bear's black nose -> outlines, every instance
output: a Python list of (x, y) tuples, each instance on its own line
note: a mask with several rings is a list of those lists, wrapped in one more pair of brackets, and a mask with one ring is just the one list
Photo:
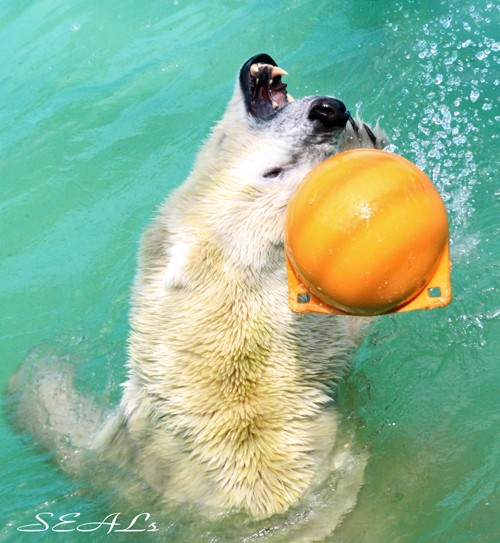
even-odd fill
[(325, 128), (330, 129), (336, 127), (344, 128), (350, 116), (343, 102), (334, 98), (326, 97), (322, 97), (313, 101), (311, 105), (308, 118), (311, 120), (318, 120)]

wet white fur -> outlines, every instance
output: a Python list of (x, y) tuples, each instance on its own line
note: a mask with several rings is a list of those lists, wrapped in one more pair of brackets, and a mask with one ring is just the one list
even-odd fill
[[(331, 457), (338, 424), (331, 396), (335, 385), (345, 372), (362, 319), (334, 316), (293, 314), (288, 307), (283, 237), (286, 204), (304, 175), (327, 156), (345, 149), (372, 145), (361, 122), (359, 134), (350, 127), (322, 139), (314, 137), (307, 115), (313, 96), (289, 103), (270, 120), (258, 124), (247, 113), (238, 83), (226, 112), (200, 153), (190, 176), (165, 202), (143, 238), (132, 302), (128, 376), (120, 405), (91, 447), (94, 455), (117, 464), (141, 479), (164, 499), (226, 509), (240, 509), (257, 518), (283, 512), (299, 501), (337, 465)], [(283, 172), (276, 177), (265, 177), (265, 173), (278, 166)], [(377, 127), (378, 146), (385, 145), (385, 136)]]
[[(372, 145), (361, 123), (358, 135), (349, 127), (321, 142), (310, 143), (311, 122), (307, 118), (310, 97), (288, 104), (274, 119), (258, 124), (248, 116), (238, 84), (227, 110), (201, 152), (190, 176), (166, 201), (143, 239), (137, 282), (134, 289), (130, 344), (129, 377), (120, 408), (101, 436), (99, 445), (104, 453), (113, 455), (116, 445), (129, 450), (125, 462), (163, 496), (217, 507), (243, 509), (257, 518), (284, 511), (305, 494), (334, 445), (337, 421), (330, 396), (334, 385), (344, 373), (360, 320), (343, 317), (293, 314), (288, 308), (283, 245), (284, 218), (288, 199), (307, 172), (327, 156), (341, 149)], [(266, 178), (263, 174), (277, 165), (284, 170), (277, 178)]]

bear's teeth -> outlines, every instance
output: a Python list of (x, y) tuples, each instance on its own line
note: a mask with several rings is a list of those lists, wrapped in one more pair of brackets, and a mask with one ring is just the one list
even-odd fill
[(288, 72), (287, 72), (283, 69), (277, 66), (273, 66), (272, 68), (271, 75), (273, 79), (278, 76), (287, 75), (288, 75)]
[(258, 78), (265, 71), (271, 71), (271, 80), (278, 76), (287, 75), (289, 74), (283, 69), (277, 66), (273, 66), (269, 64), (259, 63), (255, 63), (250, 66), (250, 73), (254, 78)]
[(250, 66), (250, 71), (251, 75), (255, 78), (258, 78), (261, 74), (264, 68), (265, 64), (259, 63), (255, 63)]

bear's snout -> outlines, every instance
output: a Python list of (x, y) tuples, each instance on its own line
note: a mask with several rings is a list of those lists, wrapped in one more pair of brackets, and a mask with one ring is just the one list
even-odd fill
[(337, 99), (328, 97), (320, 97), (313, 101), (310, 107), (308, 118), (313, 121), (319, 121), (322, 127), (328, 129), (337, 128), (343, 128), (346, 126), (347, 122), (350, 117), (350, 113), (346, 109), (344, 103)]

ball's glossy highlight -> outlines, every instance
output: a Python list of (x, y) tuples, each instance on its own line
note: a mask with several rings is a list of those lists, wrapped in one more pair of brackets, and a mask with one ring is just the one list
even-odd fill
[[(451, 296), (449, 281), (448, 224), (445, 208), (438, 192), (428, 177), (415, 165), (401, 156), (374, 149), (359, 149), (338, 154), (323, 162), (308, 174), (289, 202), (285, 230), (285, 245), (289, 268), (297, 277), (290, 279), (295, 289), (290, 297), (308, 293), (313, 299), (308, 305), (296, 300), (299, 311), (307, 311), (336, 312), (358, 315), (376, 315), (398, 310), (445, 305)], [(419, 303), (410, 304), (421, 294)]]

